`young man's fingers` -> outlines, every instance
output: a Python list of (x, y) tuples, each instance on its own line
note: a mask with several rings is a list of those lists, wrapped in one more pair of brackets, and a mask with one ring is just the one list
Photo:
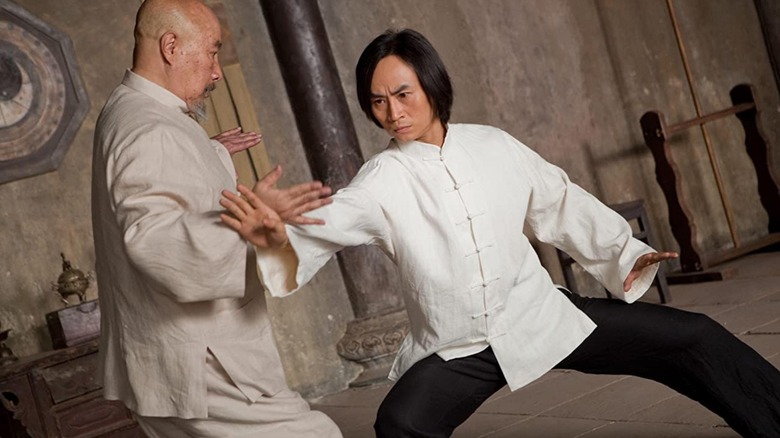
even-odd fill
[[(246, 198), (246, 202), (248, 202), (248, 207), (251, 206), (251, 209), (257, 210), (261, 213), (265, 215), (269, 215), (273, 210), (268, 207), (253, 191), (242, 185), (239, 185), (238, 189), (241, 194)], [(246, 212), (249, 213), (249, 211)]]
[(285, 245), (288, 240), (284, 222), (277, 217), (267, 217), (263, 219), (263, 224), (269, 231), (267, 235), (270, 245), (277, 248)]
[(230, 201), (223, 198), (219, 202), (221, 206), (231, 213), (231, 215), (240, 221), (243, 221), (246, 217), (245, 211), (240, 208), (235, 202)]
[(244, 221), (248, 216), (253, 215), (261, 216), (277, 215), (275, 211), (266, 206), (256, 195), (243, 185), (239, 185), (238, 190), (244, 196), (240, 197), (235, 194), (229, 192), (223, 193), (224, 198), (220, 200), (220, 204), (227, 209), (240, 220)]
[[(220, 205), (224, 200), (228, 205), (233, 204), (244, 213), (248, 214), (253, 210), (252, 206), (248, 203), (246, 198), (239, 195), (226, 190), (222, 192), (223, 197), (220, 201)], [(241, 186), (239, 186), (239, 191), (241, 190)], [(222, 206), (227, 208), (225, 205)]]
[(633, 283), (636, 278), (638, 277), (639, 273), (638, 271), (631, 271), (624, 282), (624, 292), (628, 292), (630, 290)]
[(644, 260), (645, 264), (645, 267), (648, 266), (659, 263), (666, 260), (676, 258), (678, 254), (671, 252), (662, 252), (656, 253), (648, 254)]
[(250, 204), (247, 207), (246, 213), (255, 215), (255, 217), (263, 218), (263, 220), (270, 218), (277, 221), (282, 222), (278, 212), (277, 212), (262, 201), (255, 193), (244, 186), (239, 185), (239, 191), (246, 197), (246, 201)]
[(240, 230), (241, 226), (241, 222), (232, 216), (222, 213), (221, 212), (220, 217), (221, 221), (230, 228), (237, 232)]
[[(240, 195), (232, 192), (228, 190), (223, 190), (221, 193), (223, 197), (223, 199), (226, 199), (234, 203), (238, 203), (242, 200)], [(239, 192), (241, 186), (239, 184)]]
[(262, 224), (273, 232), (277, 232), (284, 229), (284, 225), (282, 221), (275, 217), (265, 216), (262, 220)]
[(243, 199), (253, 206), (262, 204), (256, 194), (251, 190), (247, 187), (241, 184), (239, 184), (237, 188), (239, 193), (242, 195)]

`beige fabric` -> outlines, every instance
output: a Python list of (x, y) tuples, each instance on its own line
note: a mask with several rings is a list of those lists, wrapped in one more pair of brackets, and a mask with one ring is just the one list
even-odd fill
[(511, 389), (517, 389), (544, 374), (574, 350), (596, 325), (557, 290), (522, 230), (526, 221), (540, 240), (563, 248), (615, 295), (631, 303), (648, 290), (658, 266), (646, 269), (625, 294), (621, 285), (639, 256), (654, 250), (632, 237), (631, 229), (624, 219), (573, 183), (564, 172), (503, 131), (489, 126), (451, 124), (442, 147), (415, 141), (400, 144), (393, 139), (387, 149), (366, 162), (352, 182), (333, 196), (333, 203), (309, 214), (325, 220), (325, 226), (288, 226), (288, 234), (298, 262), (287, 252), (258, 250), (258, 261), (265, 284), (273, 295), (282, 296), (304, 285), (331, 256), (345, 246), (378, 245), (397, 266), (405, 282), (404, 298), (410, 321), (410, 332), (399, 350), (390, 377), (396, 379), (417, 361), (436, 352), (445, 360), (473, 353), (491, 345)]
[(223, 189), (235, 190), (235, 173), (227, 150), (209, 139), (203, 129), (183, 112), (184, 102), (166, 90), (129, 71), (122, 82), (112, 93), (97, 122), (93, 164), (93, 221), (100, 306), (102, 317), (99, 375), (107, 399), (120, 400), (139, 415), (190, 418), (208, 417), (206, 370), (207, 349), (213, 352), (248, 405), (269, 396), (288, 391), (266, 311), (265, 296), (256, 274), (254, 254), (234, 231), (222, 225), (218, 217), (220, 193)]
[(149, 438), (186, 438), (193, 437), (236, 438), (255, 438), (259, 437), (280, 438), (339, 438), (341, 435), (336, 425), (323, 413), (310, 410), (308, 404), (296, 393), (285, 389), (271, 397), (264, 396), (250, 404), (240, 391), (230, 382), (230, 378), (213, 356), (209, 355), (206, 360), (209, 414), (207, 419), (189, 419), (150, 417), (137, 417), (138, 423)]

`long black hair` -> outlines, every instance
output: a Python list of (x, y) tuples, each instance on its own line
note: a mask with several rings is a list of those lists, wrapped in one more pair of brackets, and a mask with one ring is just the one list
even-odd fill
[(410, 29), (388, 30), (374, 39), (364, 50), (359, 59), (355, 69), (358, 100), (361, 108), (368, 118), (381, 128), (381, 123), (374, 117), (371, 107), (371, 84), (377, 64), (384, 58), (391, 55), (397, 56), (413, 68), (418, 78), (422, 88), (439, 120), (446, 125), (450, 117), (454, 94), (449, 76), (445, 67), (437, 52), (428, 40), (420, 33)]

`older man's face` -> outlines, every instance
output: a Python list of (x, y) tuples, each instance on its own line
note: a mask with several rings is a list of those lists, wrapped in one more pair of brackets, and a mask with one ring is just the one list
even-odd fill
[(205, 100), (214, 89), (217, 83), (222, 77), (218, 56), (221, 45), (221, 32), (218, 24), (210, 26), (183, 47), (183, 65), (180, 71), (183, 82), (183, 97), (189, 110), (202, 119), (205, 118)]

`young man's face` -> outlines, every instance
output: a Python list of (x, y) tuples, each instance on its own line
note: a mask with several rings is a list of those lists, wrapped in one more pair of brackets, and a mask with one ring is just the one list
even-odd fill
[(380, 60), (375, 69), (371, 84), (371, 106), (373, 115), (387, 132), (400, 142), (419, 141), (441, 146), (444, 139), (444, 127), (432, 107), (426, 94), (423, 89), (413, 68), (400, 58), (394, 55), (390, 55)]

